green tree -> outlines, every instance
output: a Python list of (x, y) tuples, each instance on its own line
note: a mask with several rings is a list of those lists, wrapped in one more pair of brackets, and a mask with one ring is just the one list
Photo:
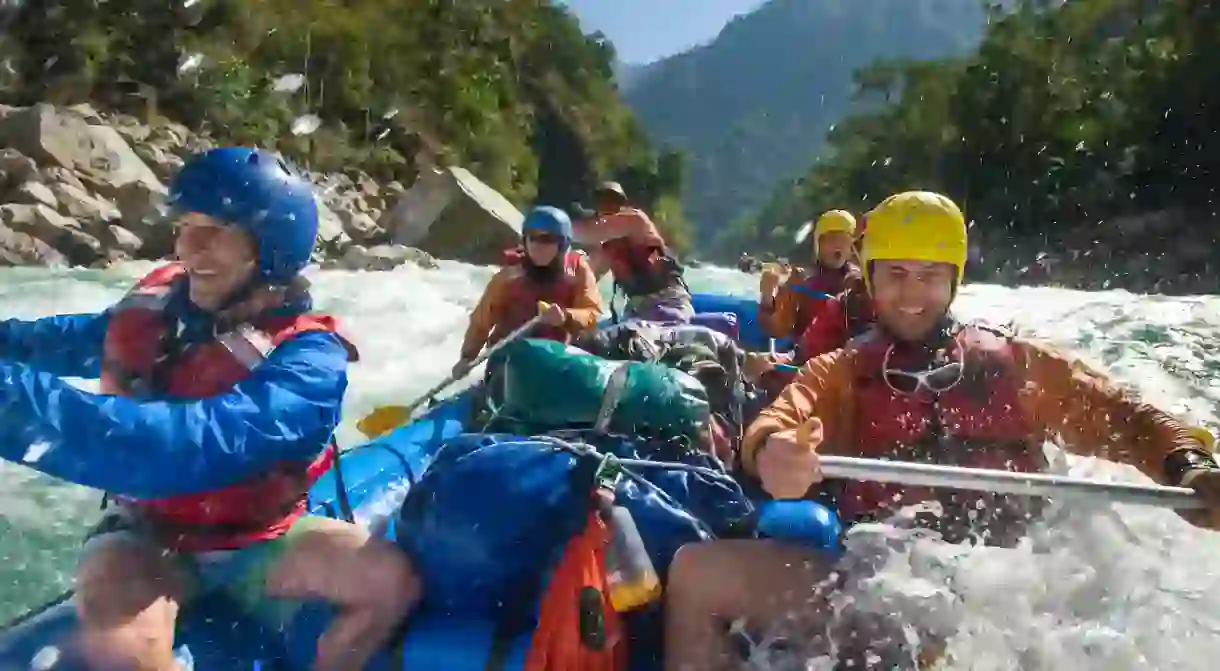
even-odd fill
[[(672, 159), (652, 148), (629, 110), (620, 102), (613, 78), (614, 47), (601, 35), (585, 35), (568, 9), (546, 0), (507, 0), (492, 3), (457, 0), (202, 0), (188, 4), (150, 0), (49, 0), (24, 3), (13, 15), (3, 49), (15, 65), (4, 92), (6, 101), (25, 105), (51, 96), (120, 106), (128, 100), (122, 92), (134, 82), (156, 90), (160, 112), (196, 128), (206, 127), (220, 140), (274, 146), (319, 170), (363, 168), (380, 177), (409, 181), (415, 173), (414, 157), (423, 153), (433, 162), (462, 164), (522, 207), (538, 200), (564, 205), (584, 198), (596, 177), (630, 171), (652, 204), (666, 203), (664, 221), (674, 238), (683, 239), (685, 222), (677, 208), (681, 179), (674, 179)], [(308, 113), (321, 118), (321, 129), (304, 137), (292, 134), (292, 120)], [(284, 85), (290, 75), (302, 79), (299, 89)]]

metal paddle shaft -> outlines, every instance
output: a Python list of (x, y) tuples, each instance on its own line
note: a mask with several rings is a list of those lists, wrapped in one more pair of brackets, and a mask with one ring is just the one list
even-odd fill
[(1116, 483), (1055, 475), (1018, 473), (995, 470), (963, 468), (910, 462), (888, 461), (823, 455), (819, 460), (824, 477), (897, 484), (1042, 497), (1065, 496), (1083, 496), (1101, 498), (1111, 502), (1179, 509), (1202, 509), (1206, 504), (1190, 488)]
[(543, 315), (539, 314), (509, 334), (496, 344), (485, 349), (481, 354), (471, 361), (467, 367), (458, 373), (450, 375), (406, 407), (405, 415), (409, 417), (418, 408), (453, 384), (462, 379), (480, 364), (509, 344), (528, 334), (534, 327), (541, 323)]

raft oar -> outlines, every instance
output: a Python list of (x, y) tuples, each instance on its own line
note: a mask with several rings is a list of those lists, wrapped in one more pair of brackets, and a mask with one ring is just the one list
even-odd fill
[(506, 346), (526, 335), (540, 323), (543, 315), (538, 314), (494, 345), (486, 349), (468, 364), (465, 369), (449, 376), (430, 389), (413, 402), (405, 406), (393, 405), (378, 407), (357, 423), (357, 427), (367, 438), (374, 438), (384, 434), (408, 422), (415, 411), (435, 396), (465, 377), (479, 365)]
[(934, 487), (1039, 497), (1068, 496), (1094, 497), (1117, 503), (1179, 509), (1195, 509), (1207, 506), (1190, 488), (1168, 486), (1119, 483), (1047, 474), (1032, 474), (995, 470), (954, 467), (920, 463), (821, 455), (818, 460), (824, 477), (923, 487)]

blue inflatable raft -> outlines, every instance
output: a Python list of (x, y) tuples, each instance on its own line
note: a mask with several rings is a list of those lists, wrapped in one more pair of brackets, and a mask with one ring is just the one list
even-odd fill
[[(463, 421), (471, 414), (469, 394), (463, 394), (438, 405), (413, 423), (347, 451), (340, 460), (339, 473), (332, 469), (310, 491), (311, 513), (342, 519), (342, 511), (349, 509), (377, 535), (393, 539), (393, 516), (411, 485), (417, 481), (444, 443), (464, 432)], [(197, 600), (180, 616), (175, 646), (183, 658), (189, 657), (196, 671), (286, 671), (309, 668), (314, 656), (315, 642), (330, 615), (324, 605), (307, 605), (283, 631), (273, 631), (258, 622), (237, 614), (231, 603), (220, 595)], [(424, 611), (414, 616), (399, 641), (366, 668), (376, 670), (410, 670), (486, 671), (495, 625), (492, 620), (462, 619)], [(0, 631), (0, 669), (38, 669), (42, 671), (70, 671), (84, 668), (74, 663), (68, 651), (77, 626), (71, 593), (30, 613)], [(756, 302), (732, 297), (701, 295), (695, 300), (701, 313), (732, 313), (736, 319), (739, 338), (748, 348), (765, 349), (767, 341), (754, 321)], [(500, 669), (521, 669), (530, 639), (527, 634), (513, 643)]]

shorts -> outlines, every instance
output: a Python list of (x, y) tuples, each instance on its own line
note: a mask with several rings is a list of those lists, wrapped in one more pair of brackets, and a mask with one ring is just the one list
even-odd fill
[[(269, 626), (277, 628), (290, 620), (302, 605), (302, 601), (269, 597), (265, 588), (266, 578), (283, 554), (303, 533), (315, 528), (323, 517), (306, 515), (297, 520), (283, 536), (238, 549), (187, 553), (172, 552), (172, 557), (186, 576), (186, 593), (184, 606), (201, 597), (219, 593), (238, 605), (243, 611)], [(102, 519), (89, 533), (81, 549), (81, 557), (103, 544), (118, 542), (144, 544), (159, 550), (163, 549), (154, 536), (121, 510), (105, 513)]]

